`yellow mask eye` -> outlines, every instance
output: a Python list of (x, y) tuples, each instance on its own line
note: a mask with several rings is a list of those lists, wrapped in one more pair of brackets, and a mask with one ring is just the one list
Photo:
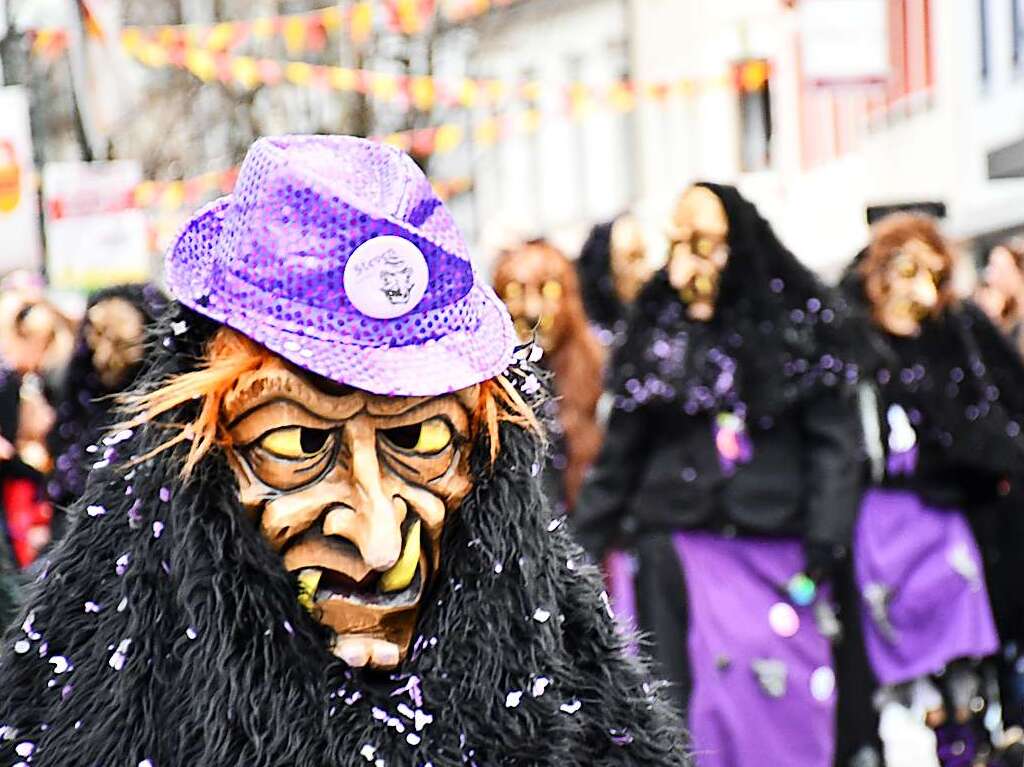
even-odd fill
[(414, 451), (422, 453), (436, 453), (448, 446), (452, 436), (448, 424), (443, 420), (435, 418), (421, 424), (420, 433)]
[(308, 457), (317, 453), (324, 447), (330, 435), (330, 431), (294, 426), (275, 430), (264, 436), (259, 442), (259, 446), (276, 457), (288, 459), (296, 459)]
[(503, 296), (506, 300), (520, 298), (523, 292), (523, 288), (520, 283), (513, 281), (506, 284), (503, 290)]
[(894, 264), (894, 270), (899, 277), (904, 278), (911, 278), (917, 275), (918, 269), (917, 263), (911, 258), (901, 253), (897, 255)]
[(541, 292), (543, 297), (550, 300), (554, 300), (560, 298), (563, 292), (561, 284), (554, 280), (549, 280), (543, 284)]
[(710, 256), (715, 247), (713, 243), (709, 238), (701, 237), (696, 240), (693, 250), (695, 254), (705, 257)]
[(390, 442), (401, 449), (424, 454), (431, 454), (439, 452), (448, 446), (452, 439), (452, 434), (447, 422), (440, 418), (434, 418), (417, 424), (385, 430), (384, 432)]

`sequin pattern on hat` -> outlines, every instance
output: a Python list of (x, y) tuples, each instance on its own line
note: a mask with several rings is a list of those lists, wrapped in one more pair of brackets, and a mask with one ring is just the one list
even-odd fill
[(211, 204), (189, 222), (167, 256), (167, 270), (170, 289), (186, 305), (249, 336), (298, 365), (336, 381), (380, 394), (433, 395), (469, 386), (500, 374), (510, 363), (515, 341), (507, 312), (492, 291), (478, 279), (470, 263), (466, 246), (451, 216), (411, 158), (392, 148), (352, 137), (290, 136), (257, 140), (246, 157), (234, 193)]

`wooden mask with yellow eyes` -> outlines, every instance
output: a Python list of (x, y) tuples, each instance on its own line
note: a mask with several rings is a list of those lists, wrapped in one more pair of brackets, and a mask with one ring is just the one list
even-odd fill
[(952, 277), (954, 266), (954, 254), (933, 220), (919, 215), (901, 213), (889, 216), (875, 226), (871, 243), (859, 268), (864, 278), (865, 292), (870, 301), (874, 321), (889, 333), (900, 336), (916, 336), (924, 320), (939, 313), (953, 300)]
[(526, 244), (504, 254), (496, 266), (494, 280), (495, 290), (506, 304), (518, 335), (524, 342), (535, 340), (549, 354), (559, 348), (573, 330), (573, 314), (582, 310), (574, 270), (567, 258), (549, 243), (539, 241)]
[(691, 319), (707, 321), (713, 316), (719, 290), (721, 275), (729, 256), (728, 240), (729, 224), (724, 206), (716, 194), (706, 187), (692, 186), (685, 191), (676, 204), (668, 229), (670, 244), (668, 267), (669, 280), (687, 306), (687, 312)]
[(352, 666), (395, 667), (407, 654), (421, 603), (439, 564), (441, 535), (447, 515), (455, 510), (471, 488), (468, 460), (469, 420), (479, 392), (477, 387), (438, 397), (387, 397), (313, 381), (311, 377), (284, 365), (262, 369), (242, 377), (224, 400), (220, 415), (228, 440), (228, 458), (238, 478), (242, 505), (253, 515), (265, 539), (281, 554), (285, 568), (297, 577), (299, 600), (316, 619), (334, 632), (333, 653)]

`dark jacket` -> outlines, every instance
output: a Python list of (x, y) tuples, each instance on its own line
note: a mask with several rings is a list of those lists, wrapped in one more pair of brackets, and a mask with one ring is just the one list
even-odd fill
[(632, 412), (614, 411), (601, 455), (592, 470), (577, 506), (575, 522), (581, 540), (592, 553), (602, 552), (613, 539), (631, 535), (685, 529), (705, 529), (745, 535), (788, 536), (803, 538), (810, 552), (848, 544), (860, 497), (859, 430), (855, 407), (847, 393), (831, 389), (799, 403), (769, 424), (748, 426), (753, 447), (752, 461), (738, 466), (730, 477), (720, 467), (712, 435), (711, 415), (705, 414), (690, 416), (665, 404)]

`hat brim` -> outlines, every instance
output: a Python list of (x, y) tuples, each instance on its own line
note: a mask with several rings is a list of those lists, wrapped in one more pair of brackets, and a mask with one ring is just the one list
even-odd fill
[(463, 389), (498, 376), (512, 364), (516, 341), (511, 321), (505, 306), (491, 288), (474, 277), (474, 285), (456, 304), (478, 320), (473, 328), (452, 331), (433, 339), (405, 345), (367, 346), (321, 336), (315, 337), (280, 326), (271, 316), (249, 312), (210, 280), (212, 254), (219, 237), (202, 236), (203, 250), (184, 256), (176, 244), (193, 232), (220, 228), (209, 224), (211, 219), (221, 217), (232, 200), (228, 197), (215, 201), (190, 220), (168, 252), (165, 265), (169, 290), (180, 302), (208, 318), (232, 328), (298, 366), (337, 383), (386, 396), (435, 396)]

